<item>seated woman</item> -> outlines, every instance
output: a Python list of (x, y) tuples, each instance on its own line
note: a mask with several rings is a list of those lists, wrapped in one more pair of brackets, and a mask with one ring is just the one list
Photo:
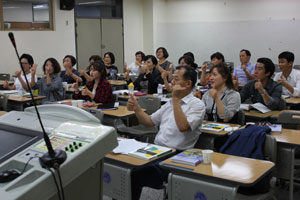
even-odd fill
[(117, 67), (113, 65), (115, 62), (115, 58), (113, 53), (111, 52), (106, 52), (104, 55), (104, 62), (106, 66), (106, 75), (108, 80), (115, 80), (117, 79), (118, 69)]
[[(17, 90), (19, 94), (23, 95), (25, 93), (29, 91), (27, 86), (24, 74), (23, 75), (22, 70), (17, 70), (15, 73), (16, 79), (13, 86), (9, 86), (7, 79), (4, 83), (3, 87), (6, 89), (13, 90)], [(21, 63), (26, 75), (27, 79), (30, 84), (31, 80), (31, 76), (32, 78), (31, 72), (31, 68), (34, 64), (34, 61), (31, 55), (27, 54), (23, 54), (20, 58), (21, 59)], [(37, 81), (37, 77), (35, 77), (35, 81)]]
[(102, 58), (98, 55), (92, 55), (89, 59), (89, 65), (85, 68), (87, 69), (80, 69), (79, 72), (81, 75), (82, 81), (82, 85), (85, 85), (87, 82), (92, 81), (93, 81), (93, 79), (90, 75), (90, 66), (93, 62), (97, 61), (100, 62), (104, 63), (103, 62)]
[[(208, 83), (210, 79), (210, 75), (206, 76), (206, 72), (208, 65), (207, 63), (201, 66), (202, 71), (200, 79), (200, 85), (202, 86), (206, 86)], [(215, 52), (217, 53), (213, 53), (210, 58), (211, 60), (211, 64), (214, 66), (220, 63), (224, 63), (225, 61), (223, 54), (219, 52)]]
[(159, 47), (156, 51), (156, 56), (158, 60), (158, 64), (157, 68), (161, 74), (163, 71), (167, 71), (168, 73), (168, 81), (171, 81), (172, 79), (172, 75), (174, 71), (173, 64), (166, 59), (170, 56), (169, 55), (167, 51), (164, 47)]
[(135, 62), (129, 65), (129, 66), (128, 68), (126, 64), (125, 63), (124, 68), (125, 72), (129, 72), (130, 74), (130, 72), (134, 74), (139, 75), (141, 72), (142, 62), (145, 58), (145, 54), (141, 51), (139, 51), (135, 53)]
[(93, 81), (88, 82), (85, 87), (82, 91), (79, 91), (78, 84), (78, 80), (74, 85), (75, 92), (74, 97), (76, 99), (83, 99), (87, 101), (94, 101), (97, 103), (101, 103), (105, 104), (108, 103), (113, 102), (114, 98), (113, 100), (112, 88), (108, 81), (106, 79), (106, 69), (104, 63), (103, 63), (96, 61), (90, 65), (90, 75), (93, 79)]
[[(163, 80), (162, 79), (161, 74), (157, 68), (156, 67), (157, 63), (158, 63), (156, 58), (153, 55), (149, 55), (145, 57), (145, 61), (144, 65), (145, 69), (145, 72), (140, 74), (137, 79), (133, 82), (135, 90), (138, 90), (145, 93), (150, 94), (157, 93), (157, 90), (158, 84), (163, 84)], [(129, 77), (129, 75), (126, 76), (126, 77), (128, 84), (131, 82), (132, 82)]]
[(39, 101), (43, 104), (48, 101), (53, 102), (58, 101), (63, 99), (63, 88), (62, 79), (59, 75), (61, 68), (59, 64), (56, 59), (52, 58), (48, 58), (45, 62), (43, 66), (43, 71), (47, 75), (36, 82), (35, 75), (37, 66), (33, 66), (31, 69), (32, 76), (30, 85), (32, 89), (38, 89), (38, 95), (42, 96), (46, 96), (46, 98)]
[(205, 104), (206, 108), (206, 119), (210, 121), (225, 122), (230, 122), (239, 110), (241, 102), (240, 94), (234, 90), (234, 88), (231, 74), (229, 69), (224, 63), (220, 63), (220, 64), (213, 66), (210, 72), (211, 89), (204, 94), (202, 99)]
[(72, 67), (76, 64), (76, 60), (73, 56), (69, 55), (66, 55), (63, 60), (63, 65), (65, 69), (65, 70), (60, 73), (60, 77), (61, 77), (63, 82), (67, 82), (69, 84), (76, 82), (77, 78), (79, 82), (82, 82), (82, 79), (80, 77), (80, 73), (75, 69)]

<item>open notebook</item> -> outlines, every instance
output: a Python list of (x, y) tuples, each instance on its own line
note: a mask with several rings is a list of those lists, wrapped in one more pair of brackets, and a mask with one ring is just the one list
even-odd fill
[(254, 108), (262, 113), (266, 113), (271, 111), (270, 109), (261, 103), (256, 103), (254, 104), (242, 104), (240, 105), (240, 109), (245, 110), (250, 110), (250, 108)]

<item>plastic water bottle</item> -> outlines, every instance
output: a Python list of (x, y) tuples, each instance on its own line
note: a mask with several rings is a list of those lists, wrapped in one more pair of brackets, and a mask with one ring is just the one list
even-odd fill
[(134, 94), (134, 84), (131, 82), (128, 86), (128, 90), (129, 94)]
[(163, 89), (161, 84), (158, 84), (157, 91), (158, 95), (163, 95)]

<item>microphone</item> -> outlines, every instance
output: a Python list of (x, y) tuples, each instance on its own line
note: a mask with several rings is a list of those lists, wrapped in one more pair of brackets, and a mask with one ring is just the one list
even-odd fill
[(31, 98), (32, 104), (34, 105), (39, 122), (41, 126), (45, 143), (48, 150), (48, 152), (43, 155), (43, 156), (39, 158), (40, 163), (43, 168), (52, 168), (56, 169), (67, 159), (67, 155), (65, 151), (59, 150), (53, 150), (50, 140), (46, 132), (45, 131), (42, 121), (33, 96), (32, 91), (27, 78), (24, 70), (22, 66), (19, 54), (17, 50), (14, 35), (12, 32), (9, 32), (8, 35), (14, 47), (21, 68), (25, 78), (25, 81), (29, 90), (29, 91)]
[(9, 32), (8, 35), (15, 49), (16, 49), (16, 44), (14, 36), (12, 32)]

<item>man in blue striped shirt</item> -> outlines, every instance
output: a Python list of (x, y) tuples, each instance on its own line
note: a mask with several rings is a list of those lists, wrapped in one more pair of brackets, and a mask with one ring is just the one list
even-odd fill
[(249, 62), (251, 57), (251, 54), (249, 50), (243, 49), (240, 52), (240, 59), (241, 65), (237, 67), (236, 66), (233, 73), (234, 79), (235, 80), (237, 80), (239, 84), (240, 83), (246, 84), (248, 81), (254, 79), (254, 75), (255, 65)]

